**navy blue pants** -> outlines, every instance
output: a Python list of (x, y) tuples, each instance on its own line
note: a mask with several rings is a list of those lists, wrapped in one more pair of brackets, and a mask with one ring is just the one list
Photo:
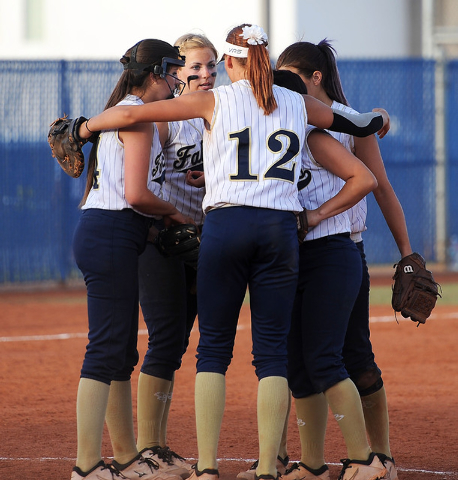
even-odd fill
[(369, 305), (370, 279), (364, 249), (364, 244), (360, 240), (356, 245), (360, 254), (362, 262), (362, 280), (359, 293), (350, 316), (343, 351), (343, 355), (346, 368), (351, 378), (360, 389), (360, 383), (359, 379), (368, 371), (374, 372), (370, 378), (380, 376), (381, 372), (376, 363), (370, 339), (369, 316)]
[(73, 246), (75, 258), (78, 266), (83, 274), (87, 289), (88, 314), (89, 326), (88, 343), (81, 371), (81, 377), (88, 378), (110, 384), (112, 380), (119, 381), (128, 381), (138, 360), (137, 342), (139, 309), (138, 280), (138, 258), (145, 248), (150, 219), (134, 212), (131, 208), (120, 211), (89, 209), (83, 211), (74, 235)]
[(148, 243), (144, 253), (139, 257), (139, 273), (140, 303), (145, 322), (148, 330), (148, 349), (141, 368), (143, 373), (167, 380), (172, 380), (175, 371), (180, 368), (182, 356), (186, 350), (190, 333), (197, 314), (197, 297), (195, 293), (196, 270), (184, 264), (181, 260), (171, 257), (163, 257), (152, 243)]
[(298, 262), (298, 245), (296, 219), (292, 212), (248, 207), (228, 207), (210, 210), (204, 224), (198, 263), (197, 282), (198, 312), (200, 339), (197, 351), (197, 371), (225, 374), (231, 361), (239, 314), (248, 286), (250, 299), (253, 351), (253, 364), (259, 379), (269, 376), (287, 376), (287, 336), (290, 326), (292, 309), (297, 284)]
[(362, 276), (361, 258), (357, 248), (348, 235), (340, 234), (305, 242), (300, 246), (299, 280), (288, 343), (288, 382), (294, 398), (302, 398), (314, 394), (323, 392), (337, 383), (349, 377), (344, 362), (342, 352), (349, 319), (360, 288)]

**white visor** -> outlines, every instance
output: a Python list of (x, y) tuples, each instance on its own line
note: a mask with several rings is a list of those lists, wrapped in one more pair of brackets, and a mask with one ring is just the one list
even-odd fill
[(223, 50), (224, 54), (234, 57), (241, 58), (247, 58), (248, 56), (248, 48), (240, 46), (235, 45), (225, 42)]

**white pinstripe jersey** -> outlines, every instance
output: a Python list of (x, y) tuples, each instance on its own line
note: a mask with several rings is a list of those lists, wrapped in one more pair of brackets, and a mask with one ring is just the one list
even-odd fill
[[(365, 196), (364, 198), (350, 209), (348, 211), (351, 223), (351, 234), (361, 233), (367, 229), (365, 224), (367, 215), (367, 201)], [(328, 131), (331, 135), (344, 145), (346, 149), (353, 153), (354, 153), (354, 140), (352, 136), (342, 133)], [(340, 103), (333, 101), (332, 108), (351, 113), (358, 113), (353, 109)]]
[(210, 130), (205, 130), (204, 138), (206, 193), (203, 203), (204, 210), (225, 205), (241, 205), (297, 212), (301, 210), (298, 198), (297, 183), (300, 174), (301, 152), (304, 146), (307, 117), (303, 96), (284, 88), (274, 86), (273, 91), (279, 108), (267, 117), (257, 104), (248, 80), (241, 80), (230, 85), (221, 86), (212, 90), (215, 97), (215, 105)]
[[(316, 162), (309, 148), (306, 139), (306, 146), (302, 161), (301, 177), (299, 181), (299, 199), (303, 207), (312, 210), (316, 209), (339, 192), (343, 185), (343, 180), (333, 174)], [(322, 221), (306, 235), (305, 241), (308, 241), (327, 236), (342, 233), (350, 233), (351, 229), (350, 219), (348, 211), (343, 212)], [(308, 126), (307, 129), (306, 138), (315, 127)]]
[(181, 213), (194, 219), (197, 224), (203, 224), (204, 214), (202, 208), (202, 203), (206, 188), (196, 188), (186, 184), (186, 170), (196, 170), (203, 171), (203, 149), (202, 138), (205, 127), (203, 119), (197, 118), (191, 120), (176, 122), (168, 122), (168, 137), (164, 147), (165, 167), (165, 176), (162, 188), (162, 198), (175, 206)]
[[(98, 146), (96, 170), (92, 188), (82, 209), (94, 208), (110, 210), (121, 210), (127, 208), (132, 208), (125, 198), (124, 163), (124, 146), (120, 139), (118, 130), (106, 130), (101, 133)], [(156, 195), (160, 196), (160, 185), (162, 181), (164, 166), (164, 161), (157, 126), (153, 124), (154, 131), (150, 159), (149, 176), (147, 180), (147, 187)], [(117, 105), (139, 105), (144, 103), (141, 99), (132, 95), (128, 95)]]

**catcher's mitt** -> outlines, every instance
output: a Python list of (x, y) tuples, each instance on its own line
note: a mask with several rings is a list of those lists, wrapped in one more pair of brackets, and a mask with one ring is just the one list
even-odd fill
[(159, 232), (156, 242), (157, 246), (162, 253), (168, 256), (172, 256), (180, 258), (183, 262), (192, 267), (197, 268), (198, 253), (200, 244), (200, 234), (196, 225), (190, 224), (180, 224), (178, 225), (174, 225)]
[(431, 272), (425, 268), (425, 261), (421, 255), (417, 253), (413, 253), (401, 259), (400, 262), (394, 265), (395, 273), (393, 277), (394, 283), (392, 287), (392, 306), (395, 312), (400, 312), (404, 318), (411, 318), (412, 321), (424, 324), (435, 306), (438, 296), (441, 296), (439, 292), (440, 285), (435, 281)]
[(65, 114), (64, 117), (57, 119), (50, 125), (50, 129), (48, 135), (48, 142), (52, 151), (52, 156), (56, 158), (59, 164), (67, 174), (74, 178), (78, 178), (84, 170), (84, 155), (82, 151), (82, 146), (89, 140), (80, 138), (78, 133), (78, 129), (81, 124), (86, 121), (86, 117), (79, 117), (75, 119), (69, 119)]
[(297, 232), (299, 243), (302, 244), (307, 234), (309, 229), (307, 215), (307, 210), (304, 208), (300, 213), (296, 214), (297, 224)]

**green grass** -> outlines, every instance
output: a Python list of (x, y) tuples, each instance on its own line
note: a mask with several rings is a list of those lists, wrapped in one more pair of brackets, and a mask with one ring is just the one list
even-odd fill
[[(391, 286), (372, 286), (370, 294), (370, 301), (371, 305), (391, 305), (391, 297), (392, 293)], [(437, 305), (458, 305), (458, 283), (448, 283), (443, 285), (442, 286), (442, 298), (438, 298)]]
[[(370, 297), (370, 305), (391, 305), (392, 290), (390, 285), (385, 286), (371, 286)], [(442, 298), (438, 298), (437, 305), (458, 305), (458, 283), (448, 283), (443, 285), (442, 286), (442, 293), (441, 291)], [(245, 303), (249, 303), (249, 293), (247, 292), (245, 299)]]

